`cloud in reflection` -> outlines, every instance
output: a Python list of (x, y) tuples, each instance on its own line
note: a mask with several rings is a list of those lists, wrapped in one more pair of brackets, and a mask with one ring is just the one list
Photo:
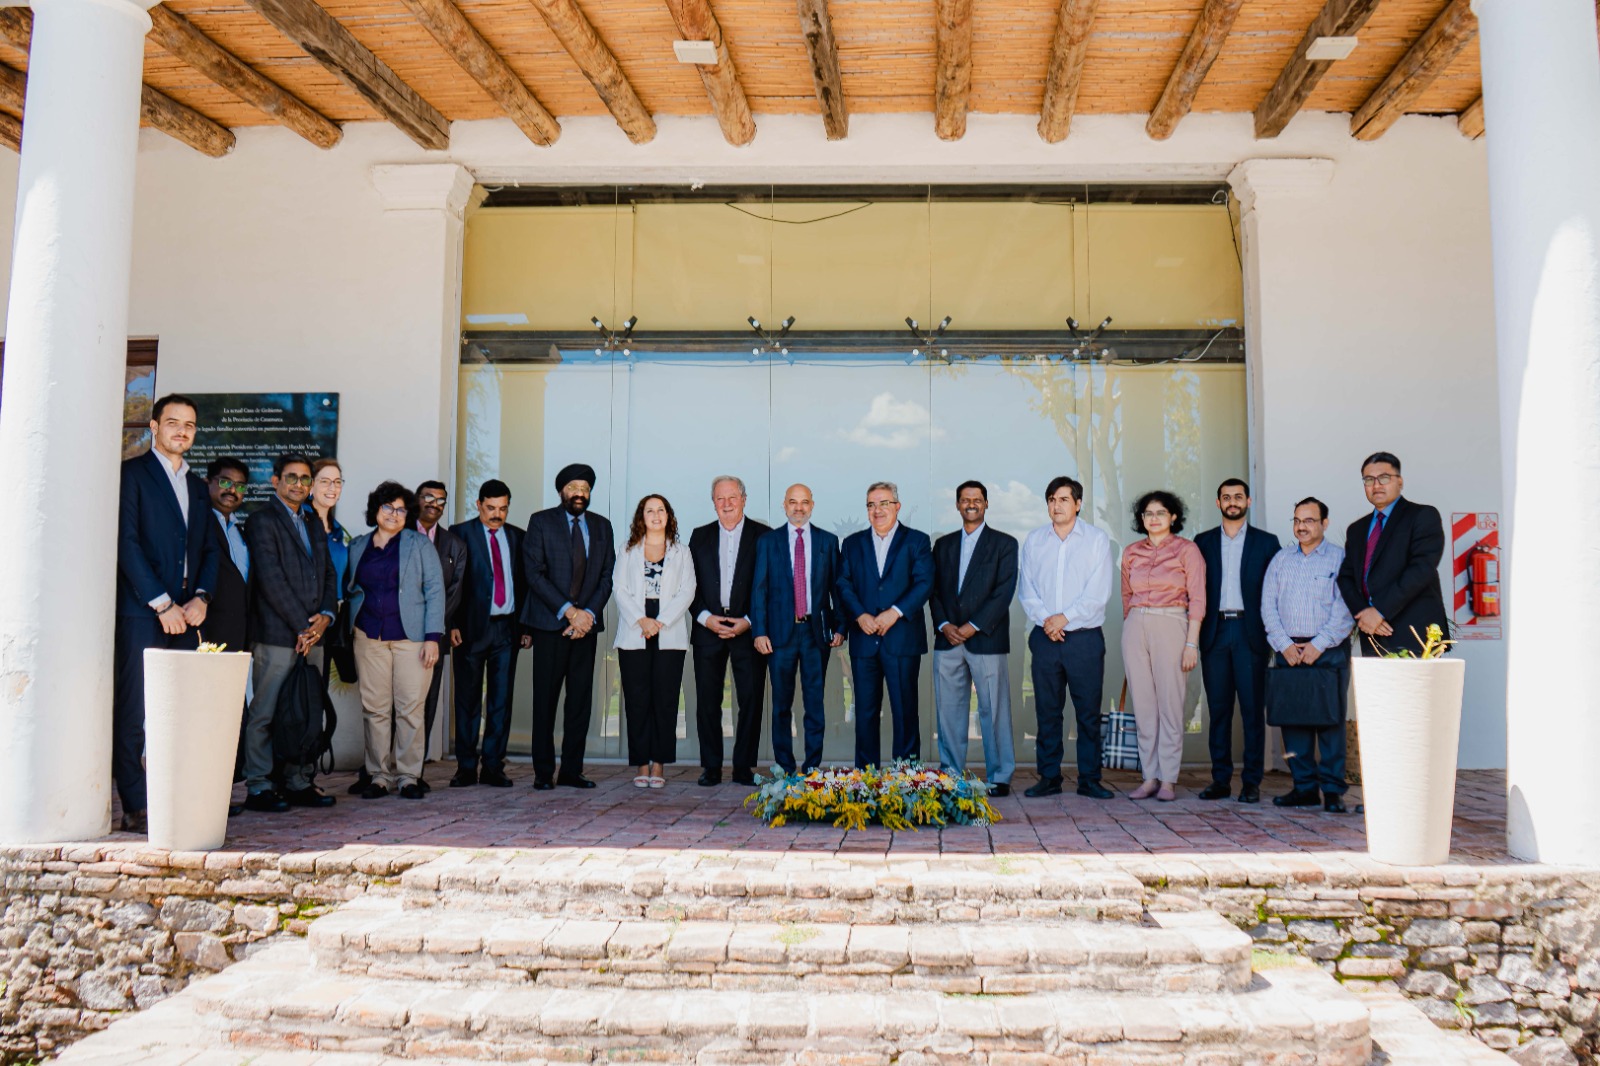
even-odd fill
[(886, 391), (873, 396), (865, 415), (850, 429), (837, 431), (839, 436), (852, 443), (864, 446), (902, 450), (926, 445), (930, 439), (941, 439), (945, 434), (945, 430), (931, 427), (931, 414), (926, 406), (913, 400), (897, 400), (892, 392)]

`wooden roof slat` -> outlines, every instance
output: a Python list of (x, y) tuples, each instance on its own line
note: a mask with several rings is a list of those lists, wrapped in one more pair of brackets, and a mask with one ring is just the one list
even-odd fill
[(14, 152), (20, 152), (22, 133), (22, 120), (16, 116), (0, 111), (0, 143)]
[(533, 143), (548, 147), (560, 137), (560, 124), (533, 94), (500, 55), (472, 25), (452, 0), (403, 0), (406, 6), (451, 57), (501, 108)]
[(213, 158), (220, 157), (231, 151), (237, 139), (232, 132), (199, 112), (146, 84), (142, 86), (140, 117), (151, 126)]
[(312, 0), (247, 0), (248, 4), (283, 34), (357, 93), (380, 114), (425, 149), (445, 149), (449, 142), (449, 121), (334, 18)]
[(1351, 134), (1362, 140), (1374, 140), (1386, 133), (1477, 35), (1477, 20), (1470, 7), (1470, 0), (1452, 0), (1368, 99), (1351, 117)]
[(9, 66), (0, 65), (0, 107), (20, 115), (24, 105), (26, 85), (26, 74)]
[(1059, 142), (1068, 135), (1077, 100), (1092, 27), (1100, 0), (1061, 0), (1046, 81), (1038, 130), (1040, 136), (1049, 143)]
[(665, 0), (683, 40), (708, 41), (714, 45), (718, 59), (714, 65), (697, 64), (697, 69), (705, 87), (708, 98), (726, 140), (737, 147), (747, 144), (755, 137), (756, 127), (747, 96), (720, 25), (708, 0)]
[(943, 140), (958, 140), (965, 135), (972, 79), (973, 0), (936, 0), (935, 17), (937, 48), (937, 66), (934, 110), (936, 135)]
[(1381, 0), (1327, 0), (1326, 4), (1307, 30), (1293, 57), (1281, 72), (1273, 87), (1255, 112), (1255, 133), (1258, 138), (1275, 138), (1304, 105), (1307, 99), (1333, 64), (1326, 61), (1314, 61), (1307, 58), (1306, 52), (1319, 36), (1355, 36), (1371, 17)]
[(797, 0), (798, 16), (809, 59), (816, 98), (821, 111), (827, 139), (840, 140), (848, 136), (848, 111), (828, 0)]
[(648, 143), (656, 134), (655, 122), (624, 73), (615, 55), (600, 37), (592, 24), (574, 0), (530, 0), (538, 10), (630, 140), (636, 144)]
[(1171, 136), (1178, 124), (1191, 111), (1196, 96), (1217, 58), (1243, 5), (1244, 0), (1207, 0), (1168, 82), (1147, 123), (1147, 133), (1152, 139), (1162, 140)]
[(1465, 136), (1471, 139), (1477, 139), (1485, 133), (1484, 102), (1481, 96), (1458, 116), (1458, 129)]

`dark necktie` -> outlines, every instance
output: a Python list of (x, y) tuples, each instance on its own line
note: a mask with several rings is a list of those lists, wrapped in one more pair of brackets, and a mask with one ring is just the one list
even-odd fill
[(572, 562), (568, 594), (569, 601), (576, 603), (581, 592), (586, 570), (586, 550), (583, 536), (579, 521), (575, 519), (570, 522), (570, 550)]
[(497, 533), (496, 529), (492, 529), (488, 531), (490, 536), (493, 579), (493, 602), (495, 607), (502, 607), (506, 602), (506, 588), (505, 575)]
[(1376, 521), (1372, 523), (1366, 543), (1364, 563), (1362, 574), (1361, 591), (1363, 595), (1369, 595), (1367, 584), (1367, 578), (1385, 523), (1385, 514), (1379, 510), (1376, 515)]

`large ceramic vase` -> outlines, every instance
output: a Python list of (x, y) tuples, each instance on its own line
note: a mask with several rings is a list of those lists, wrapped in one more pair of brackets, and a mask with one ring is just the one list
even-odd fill
[(247, 653), (180, 651), (148, 648), (144, 653), (148, 837), (152, 846), (185, 851), (218, 849), (225, 841), (233, 774), (251, 658)]
[(1465, 666), (1464, 660), (1447, 658), (1428, 660), (1361, 657), (1352, 662), (1353, 689), (1360, 737), (1359, 749), (1368, 851), (1374, 859), (1389, 864), (1410, 866), (1444, 864), (1449, 854)]

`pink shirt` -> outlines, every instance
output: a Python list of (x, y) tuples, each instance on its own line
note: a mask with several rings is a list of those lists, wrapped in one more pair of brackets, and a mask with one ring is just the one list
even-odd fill
[(1124, 616), (1134, 607), (1186, 608), (1190, 622), (1203, 618), (1206, 611), (1205, 566), (1202, 554), (1193, 542), (1180, 536), (1169, 536), (1160, 546), (1153, 546), (1147, 538), (1142, 538), (1125, 548), (1121, 569), (1121, 585)]

